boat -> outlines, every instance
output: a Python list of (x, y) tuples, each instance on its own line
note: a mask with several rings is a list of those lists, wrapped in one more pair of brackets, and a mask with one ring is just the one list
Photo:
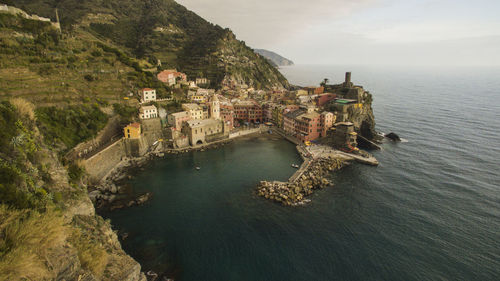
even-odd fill
[(299, 168), (299, 165), (295, 164), (291, 164), (292, 167), (295, 168)]
[(197, 166), (195, 169), (198, 170), (202, 169), (201, 168)]

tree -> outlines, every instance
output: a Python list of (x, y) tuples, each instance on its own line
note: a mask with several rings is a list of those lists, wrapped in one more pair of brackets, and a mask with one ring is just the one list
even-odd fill
[(328, 78), (324, 78), (323, 80), (324, 81), (319, 84), (324, 87), (325, 86), (326, 86), (329, 81), (329, 79)]

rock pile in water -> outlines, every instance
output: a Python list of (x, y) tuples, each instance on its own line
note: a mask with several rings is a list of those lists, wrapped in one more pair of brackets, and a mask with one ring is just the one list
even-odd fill
[(311, 201), (305, 198), (312, 194), (314, 190), (325, 188), (333, 184), (326, 178), (330, 172), (340, 169), (349, 163), (337, 158), (321, 158), (319, 159), (315, 159), (304, 173), (294, 181), (284, 182), (272, 181), (261, 181), (257, 189), (257, 194), (262, 197), (278, 202), (285, 206), (300, 206)]

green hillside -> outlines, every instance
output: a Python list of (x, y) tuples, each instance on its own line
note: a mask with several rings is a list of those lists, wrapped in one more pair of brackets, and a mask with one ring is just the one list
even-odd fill
[[(55, 21), (55, 7), (59, 12), (63, 33), (68, 37), (81, 39), (83, 37), (90, 41), (98, 40), (115, 46), (132, 57), (141, 60), (141, 66), (147, 68), (156, 66), (159, 59), (162, 63), (162, 68), (175, 68), (188, 74), (188, 78), (205, 77), (210, 79), (213, 87), (218, 87), (225, 78), (260, 88), (289, 86), (287, 80), (266, 60), (257, 55), (242, 42), (237, 40), (231, 31), (209, 23), (184, 7), (171, 0), (112, 0), (108, 1), (94, 0), (81, 1), (75, 0), (10, 0), (5, 3), (24, 9), (28, 12), (51, 18)], [(114, 77), (111, 79), (123, 81), (124, 77)]]

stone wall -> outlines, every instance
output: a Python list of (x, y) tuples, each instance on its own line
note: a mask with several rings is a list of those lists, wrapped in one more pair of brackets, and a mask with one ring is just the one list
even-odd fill
[(65, 155), (65, 158), (69, 160), (75, 160), (81, 158), (87, 159), (91, 157), (95, 154), (100, 150), (105, 149), (106, 147), (122, 137), (123, 135), (122, 127), (120, 123), (120, 116), (116, 116), (111, 118), (103, 129), (99, 132), (95, 138), (86, 142), (78, 144), (78, 145)]
[(110, 172), (114, 167), (120, 163), (122, 159), (126, 156), (125, 151), (124, 140), (123, 138), (118, 141), (114, 143), (90, 158), (84, 161), (83, 164), (92, 181), (98, 182), (99, 181)]
[(256, 128), (254, 129), (244, 130), (236, 132), (229, 134), (229, 139), (247, 135), (250, 134), (261, 132), (261, 130), (260, 128)]
[(58, 22), (51, 22), (50, 18), (41, 17), (37, 15), (30, 15), (24, 11), (18, 8), (10, 6), (8, 6), (4, 4), (0, 4), (0, 12), (15, 15), (20, 15), (24, 18), (32, 20), (40, 21), (49, 23), (55, 28), (60, 30), (60, 23)]

